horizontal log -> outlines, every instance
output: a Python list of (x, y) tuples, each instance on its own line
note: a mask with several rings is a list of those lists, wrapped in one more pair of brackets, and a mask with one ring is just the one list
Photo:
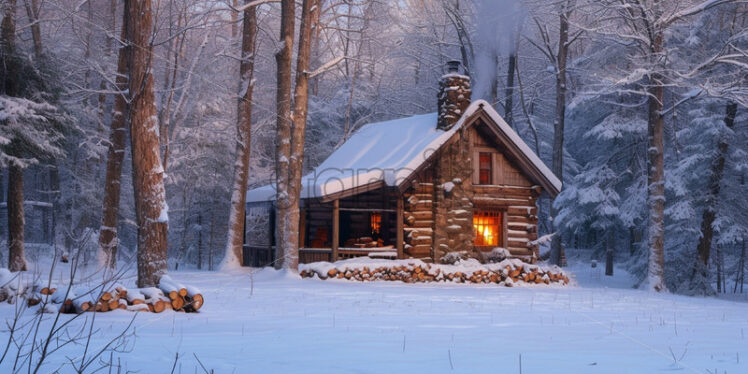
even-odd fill
[(525, 216), (523, 217), (533, 216), (537, 214), (537, 207), (533, 206), (509, 206), (507, 209), (507, 214), (511, 216)]

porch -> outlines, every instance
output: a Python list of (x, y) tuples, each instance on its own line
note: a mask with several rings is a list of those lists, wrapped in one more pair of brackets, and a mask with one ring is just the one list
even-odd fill
[[(371, 186), (365, 190), (351, 191), (344, 195), (333, 196), (325, 199), (302, 199), (300, 207), (299, 244), (299, 263), (303, 264), (322, 261), (333, 262), (339, 260), (366, 256), (375, 258), (392, 259), (404, 258), (403, 251), (404, 236), (403, 223), (403, 198), (398, 189), (379, 186)], [(247, 266), (259, 267), (275, 264), (275, 202), (248, 203), (243, 256), (243, 263)]]

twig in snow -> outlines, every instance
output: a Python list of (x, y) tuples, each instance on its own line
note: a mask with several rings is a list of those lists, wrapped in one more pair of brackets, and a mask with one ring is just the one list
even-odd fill
[(195, 353), (193, 353), (193, 355), (199, 364), (200, 366), (206, 374), (212, 374), (213, 372), (212, 370), (209, 372), (202, 363), (199, 359)]
[(520, 352), (519, 357), (519, 374), (522, 374), (522, 357)]
[(176, 352), (174, 361), (173, 366), (171, 372), (171, 374), (174, 374), (177, 364), (177, 363), (179, 359), (179, 354), (180, 353)]

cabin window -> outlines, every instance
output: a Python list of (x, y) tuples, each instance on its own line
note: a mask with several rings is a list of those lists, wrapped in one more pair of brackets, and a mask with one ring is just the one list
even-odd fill
[(371, 233), (372, 237), (377, 238), (379, 238), (381, 233), (382, 215), (378, 212), (374, 212), (370, 214), (370, 223)]
[(474, 246), (499, 246), (501, 242), (502, 225), (501, 222), (501, 212), (483, 211), (475, 211), (473, 215), (473, 223), (476, 235), (474, 242)]
[(479, 152), (479, 185), (491, 185), (492, 183), (493, 168), (492, 161), (492, 154), (489, 152)]

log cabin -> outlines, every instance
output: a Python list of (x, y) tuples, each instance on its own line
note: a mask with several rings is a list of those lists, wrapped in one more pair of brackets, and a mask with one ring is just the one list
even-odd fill
[[(398, 259), (416, 258), (438, 263), (452, 252), (480, 259), (484, 253), (498, 247), (505, 248), (511, 256), (532, 263), (539, 258), (537, 204), (542, 193), (555, 197), (561, 189), (561, 182), (518, 135), (485, 100), (471, 101), (470, 77), (459, 73), (459, 63), (451, 62), (439, 83), (438, 112), (365, 125), (354, 134), (317, 167), (303, 177), (300, 208), (299, 262), (304, 263), (335, 260), (361, 256)], [(275, 188), (271, 184), (248, 191), (243, 262), (246, 266), (265, 266), (274, 261)]]

